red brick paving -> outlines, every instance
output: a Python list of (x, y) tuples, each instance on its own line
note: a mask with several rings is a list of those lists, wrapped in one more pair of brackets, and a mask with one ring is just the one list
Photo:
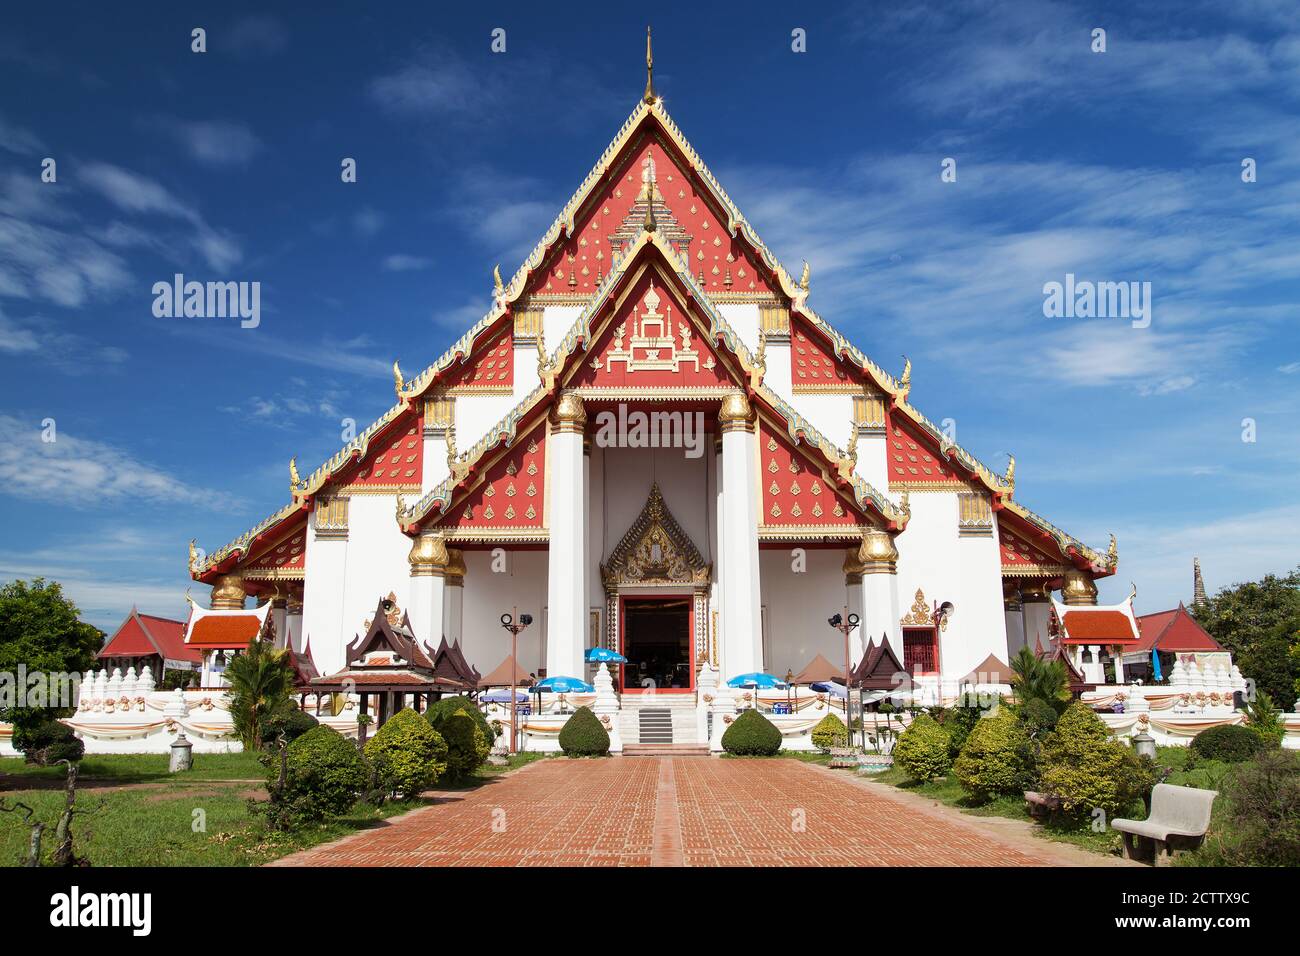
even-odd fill
[(882, 789), (869, 788), (791, 759), (748, 760), (701, 757), (626, 757), (601, 760), (546, 759), (471, 791), (441, 793), (439, 802), (338, 841), (289, 856), (272, 865), (305, 866), (647, 866), (790, 866), (1049, 865), (1054, 861), (1048, 852), (1033, 852), (952, 817), (907, 806)]

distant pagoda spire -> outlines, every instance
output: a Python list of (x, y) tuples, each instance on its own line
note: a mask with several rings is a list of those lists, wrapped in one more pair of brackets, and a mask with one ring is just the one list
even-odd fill
[(652, 104), (656, 98), (653, 87), (653, 59), (651, 43), (651, 29), (648, 24), (646, 38), (646, 59), (647, 79), (646, 86), (643, 98), (647, 104)]
[(1199, 562), (1199, 558), (1194, 557), (1194, 573), (1193, 606), (1195, 608), (1203, 607), (1207, 604), (1207, 600), (1201, 568)]

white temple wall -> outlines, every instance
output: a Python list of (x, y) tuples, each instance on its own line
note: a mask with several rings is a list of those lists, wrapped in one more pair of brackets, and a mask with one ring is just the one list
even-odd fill
[(717, 306), (718, 310), (731, 326), (752, 354), (757, 351), (759, 342), (759, 308), (757, 304), (749, 303), (724, 303)]
[(513, 394), (490, 394), (486, 395), (457, 395), (455, 403), (455, 439), (458, 453), (463, 454), (476, 444), (491, 428), (502, 420), (519, 402)]
[(958, 533), (958, 503), (955, 493), (913, 492), (910, 496), (911, 518), (905, 531), (895, 540), (899, 551), (898, 580), (900, 614), (909, 615), (918, 588), (923, 590), (928, 609), (936, 603), (952, 602), (955, 610), (946, 630), (939, 634), (940, 662), (944, 678), (952, 681), (966, 674), (991, 652), (1006, 660), (1006, 635), (1002, 604), (1000, 562), (996, 538), (961, 537)]
[(343, 660), (341, 639), (347, 560), (347, 541), (333, 538), (317, 538), (313, 516), (309, 516), (305, 561), (307, 570), (304, 582), (303, 612), (300, 643), (295, 642), (294, 649), (299, 652), (310, 643), (314, 661), (323, 675), (338, 669), (330, 663)]
[(559, 305), (548, 305), (543, 310), (543, 317), (542, 321), (544, 341), (544, 346), (548, 355), (554, 352), (583, 311), (583, 307), (579, 306)]
[(512, 354), (513, 362), (513, 397), (516, 404), (533, 391), (540, 382), (537, 366), (538, 362), (537, 350), (532, 338), (514, 339)]
[[(586, 576), (586, 630), (584, 634), (584, 649), (602, 643), (606, 625), (604, 591), (599, 569), (600, 563), (609, 556), (602, 553), (605, 538), (604, 517), (604, 485), (605, 449), (596, 446), (593, 440), (590, 453), (584, 456), (587, 469), (588, 508), (587, 515), (587, 546), (588, 564)], [(591, 634), (591, 617), (594, 613), (598, 622), (595, 637)], [(588, 675), (594, 674), (594, 668), (588, 667)]]
[[(838, 448), (845, 448), (849, 439), (853, 413), (852, 395), (846, 394), (822, 394), (794, 393), (781, 396), (790, 401), (793, 408)], [(858, 458), (861, 462), (861, 451)]]
[(765, 624), (763, 670), (783, 678), (789, 669), (798, 674), (819, 652), (838, 667), (844, 660), (844, 644), (842, 634), (828, 625), (827, 619), (843, 609), (848, 598), (843, 569), (844, 549), (805, 549), (806, 571), (796, 574), (792, 569), (791, 548), (760, 550), (763, 616)]
[(346, 543), (345, 575), (342, 582), (344, 597), (341, 617), (332, 656), (326, 657), (323, 647), (318, 649), (313, 635), (313, 656), (324, 675), (337, 670), (345, 663), (345, 648), (358, 636), (364, 634), (364, 622), (371, 617), (380, 599), (393, 592), (399, 606), (405, 610), (410, 600), (410, 567), (407, 559), (411, 548), (411, 540), (401, 533), (394, 518), (397, 496), (389, 494), (374, 495), (352, 495), (349, 505), (349, 529)]
[(605, 527), (601, 540), (593, 545), (592, 562), (596, 565), (608, 557), (640, 513), (648, 498), (652, 482), (657, 481), (669, 510), (708, 562), (712, 561), (710, 540), (704, 530), (708, 527), (708, 496), (714, 491), (714, 478), (705, 475), (711, 463), (711, 436), (704, 435), (701, 442), (704, 453), (698, 458), (687, 458), (683, 448), (642, 449), (638, 448), (604, 448), (603, 489), (605, 496)]
[(544, 613), (547, 589), (547, 551), (503, 551), (500, 571), (493, 571), (493, 551), (465, 550), (464, 555), (467, 570), (464, 583), (462, 649), (469, 662), (485, 674), (495, 668), (510, 652), (510, 634), (501, 627), (500, 618), (503, 613), (532, 614), (533, 624), (518, 636), (518, 661), (522, 671), (535, 673), (543, 664), (545, 657)]

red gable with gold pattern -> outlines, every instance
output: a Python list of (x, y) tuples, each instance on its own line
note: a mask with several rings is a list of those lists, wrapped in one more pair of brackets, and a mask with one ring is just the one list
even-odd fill
[(1035, 577), (1039, 576), (1052, 577), (1060, 574), (1071, 564), (1060, 554), (1058, 549), (1051, 553), (1040, 545), (1043, 539), (1042, 533), (1028, 527), (1004, 510), (1000, 510), (997, 515), (1002, 571), (1004, 575)]
[(834, 483), (796, 447), (785, 431), (761, 414), (757, 434), (761, 460), (760, 479), (763, 491), (759, 526), (767, 528), (796, 528), (854, 529), (871, 523), (860, 516), (856, 505), (836, 491)]
[(356, 465), (345, 469), (335, 484), (348, 487), (374, 490), (418, 490), (421, 484), (422, 462), (422, 420), (419, 411), (412, 407), (400, 415), (371, 440), (366, 456)]
[(439, 386), (449, 394), (466, 394), (496, 392), (510, 393), (513, 388), (513, 325), (505, 323), (498, 334), (480, 350), (475, 348), (476, 357), (464, 364), (456, 363), (449, 368)]
[(962, 483), (950, 463), (940, 457), (932, 439), (924, 437), (899, 414), (890, 414), (888, 422), (888, 436), (887, 452), (889, 480), (891, 487), (919, 483)]
[(545, 461), (547, 432), (545, 419), (541, 419), (526, 433), (517, 438), (512, 446), (487, 469), (484, 479), (464, 496), (437, 525), (441, 530), (463, 532), (514, 530), (541, 531), (545, 526)]
[(649, 268), (632, 286), (632, 293), (626, 296), (591, 348), (579, 356), (580, 363), (567, 383), (570, 388), (636, 388), (640, 389), (731, 388), (732, 381), (708, 340), (707, 331), (691, 320), (684, 300), (678, 293), (676, 283), (666, 283), (657, 269)]
[(836, 359), (827, 346), (823, 335), (802, 320), (793, 320), (791, 328), (791, 377), (793, 392), (823, 392), (830, 391), (859, 392), (864, 382), (861, 372)]
[[(640, 234), (645, 218), (649, 161), (654, 163), (653, 207), (657, 230), (676, 250), (688, 253), (692, 272), (711, 296), (730, 292), (756, 294), (770, 291), (744, 244), (727, 233), (725, 215), (720, 215), (702, 189), (696, 189), (696, 178), (671, 144), (654, 131), (654, 135), (643, 133), (607, 175), (607, 181), (575, 217), (573, 232), (552, 251), (528, 289), (528, 295), (541, 297), (590, 297), (609, 273), (611, 254), (622, 250)], [(647, 130), (658, 123), (651, 117)]]
[(303, 511), (294, 516), (287, 524), (280, 538), (249, 560), (242, 563), (240, 569), (243, 576), (248, 580), (269, 579), (300, 579), (305, 575), (306, 553), (306, 529), (307, 513)]

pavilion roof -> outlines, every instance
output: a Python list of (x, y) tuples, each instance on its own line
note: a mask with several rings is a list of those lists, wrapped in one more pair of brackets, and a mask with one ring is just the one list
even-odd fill
[(843, 668), (837, 668), (821, 654), (817, 653), (792, 680), (794, 684), (807, 684), (831, 681), (838, 678), (842, 683), (845, 676)]
[(115, 657), (147, 657), (157, 655), (165, 661), (169, 660), (197, 664), (201, 663), (201, 653), (185, 645), (185, 622), (140, 613), (134, 605), (126, 618), (97, 655), (99, 659)]
[(191, 602), (191, 615), (186, 625), (185, 642), (189, 648), (222, 650), (243, 649), (254, 639), (269, 639), (274, 636), (274, 625), (270, 616), (271, 602), (267, 601), (259, 607), (249, 610), (238, 609), (226, 610), (204, 609)]
[(484, 689), (495, 687), (509, 687), (513, 684), (518, 687), (531, 686), (535, 681), (529, 674), (527, 668), (517, 664), (512, 656), (508, 655), (501, 663), (489, 673), (481, 678), (478, 683), (479, 688)]
[(1140, 638), (1137, 622), (1132, 608), (1133, 594), (1118, 604), (1089, 606), (1065, 605), (1053, 598), (1053, 606), (1062, 629), (1061, 644), (1086, 644), (1108, 646), (1137, 644)]
[(1136, 645), (1126, 649), (1131, 652), (1138, 651), (1150, 652), (1153, 648), (1167, 652), (1216, 652), (1224, 649), (1195, 619), (1181, 602), (1176, 609), (1141, 616), (1137, 618), (1141, 638)]
[(994, 655), (990, 653), (987, 658), (961, 679), (961, 683), (990, 684), (1010, 684), (1015, 674), (1009, 666)]

